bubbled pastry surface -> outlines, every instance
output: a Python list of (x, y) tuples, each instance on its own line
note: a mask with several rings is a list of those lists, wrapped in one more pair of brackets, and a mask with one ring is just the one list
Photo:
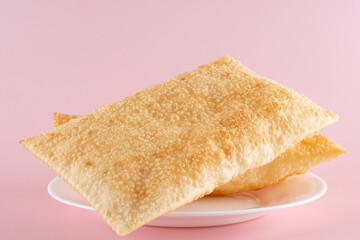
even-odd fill
[(271, 161), (287, 148), (337, 120), (337, 116), (319, 107), (302, 95), (273, 81), (257, 75), (229, 56), (224, 56), (193, 71), (178, 75), (165, 82), (149, 87), (126, 98), (109, 104), (51, 130), (20, 141), (33, 155), (44, 162), (83, 196), (118, 234), (124, 235), (165, 213), (207, 194), (250, 168), (259, 167)]

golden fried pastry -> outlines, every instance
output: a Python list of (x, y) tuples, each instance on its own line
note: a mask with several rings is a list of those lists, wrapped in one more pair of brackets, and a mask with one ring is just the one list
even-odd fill
[(21, 141), (22, 145), (52, 169), (84, 197), (91, 205), (118, 234), (124, 235), (165, 213), (212, 192), (216, 188), (243, 174), (248, 170), (266, 165), (287, 149), (337, 120), (338, 116), (319, 107), (303, 95), (273, 81), (257, 75), (229, 56), (224, 56), (193, 71), (178, 75), (165, 82), (154, 85), (121, 100), (109, 104), (57, 127)]

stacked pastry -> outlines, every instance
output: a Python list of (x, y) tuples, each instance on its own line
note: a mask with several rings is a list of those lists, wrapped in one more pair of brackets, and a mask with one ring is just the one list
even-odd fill
[(344, 153), (343, 148), (325, 137), (317, 134), (319, 130), (335, 122), (338, 116), (318, 106), (303, 95), (277, 83), (256, 74), (231, 57), (224, 56), (193, 71), (178, 75), (165, 82), (149, 87), (126, 98), (106, 105), (88, 114), (79, 116), (60, 114), (55, 114), (55, 128), (26, 139), (21, 142), (33, 155), (45, 163), (86, 199), (90, 204), (119, 235), (125, 235), (155, 218), (185, 204), (209, 194), (222, 195), (261, 188), (280, 181), (293, 174), (300, 174), (319, 164), (333, 159)]

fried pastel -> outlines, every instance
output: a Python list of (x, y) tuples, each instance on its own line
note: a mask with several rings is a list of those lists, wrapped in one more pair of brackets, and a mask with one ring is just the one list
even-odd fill
[(306, 172), (310, 169), (320, 164), (334, 159), (345, 153), (345, 150), (339, 145), (324, 136), (317, 134), (310, 138), (306, 138), (294, 146), (289, 148), (268, 164), (258, 168), (250, 169), (230, 182), (216, 188), (211, 194), (214, 195), (223, 195), (252, 190), (260, 189), (269, 185), (274, 184), (283, 180), (287, 177), (297, 174), (302, 174)]
[[(271, 162), (261, 167), (247, 170), (244, 174), (225, 184), (216, 188), (210, 195), (223, 195), (246, 191), (259, 189), (281, 181), (287, 177), (297, 174), (302, 174), (306, 172), (310, 169), (320, 164), (334, 159), (345, 153), (344, 149), (340, 146), (326, 137), (318, 134), (303, 140), (295, 145), (287, 149)], [(58, 113), (54, 113), (54, 125), (57, 126), (65, 123), (79, 116), (73, 115)]]
[(45, 163), (84, 197), (90, 204), (119, 235), (125, 235), (155, 218), (167, 212), (212, 192), (215, 188), (228, 182), (248, 169), (262, 166), (268, 163), (286, 149), (336, 121), (338, 116), (321, 108), (302, 95), (273, 81), (257, 75), (229, 56), (224, 56), (193, 71), (178, 75), (167, 81), (146, 88), (126, 98), (109, 104), (57, 127), (21, 141), (21, 144), (35, 156)]

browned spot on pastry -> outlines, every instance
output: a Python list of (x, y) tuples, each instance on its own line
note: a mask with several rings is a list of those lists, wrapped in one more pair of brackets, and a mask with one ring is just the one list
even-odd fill
[(227, 114), (220, 122), (224, 127), (231, 127), (231, 128), (235, 127), (239, 127), (243, 125), (248, 123), (250, 119), (250, 113), (247, 111), (240, 109), (236, 109)]

